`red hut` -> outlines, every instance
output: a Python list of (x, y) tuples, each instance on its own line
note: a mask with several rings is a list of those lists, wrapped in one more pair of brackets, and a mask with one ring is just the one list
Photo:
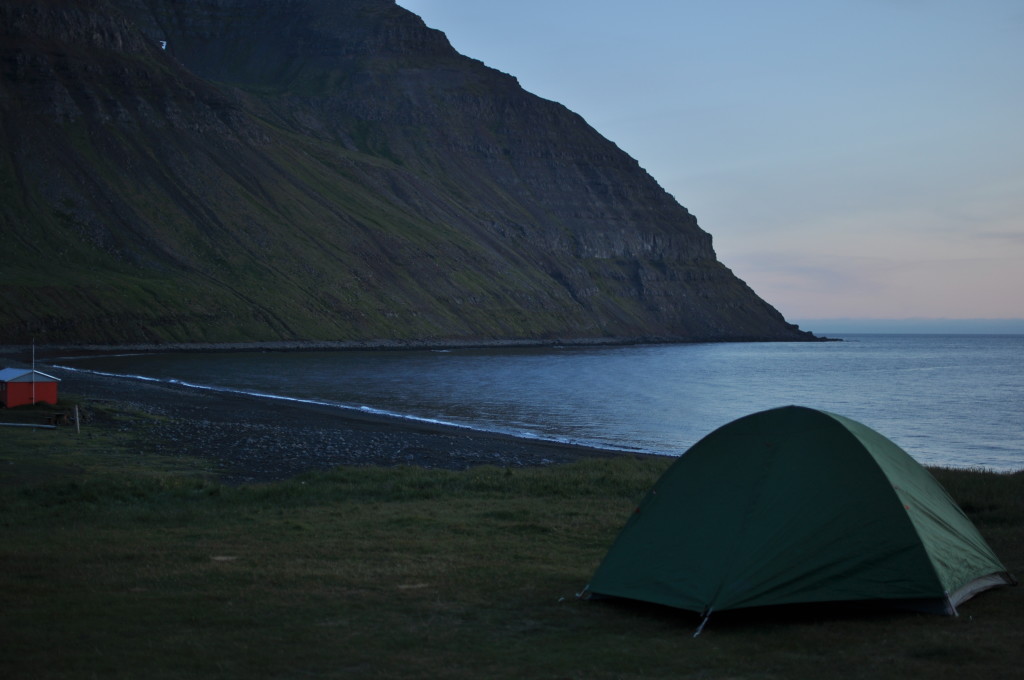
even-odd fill
[(43, 402), (56, 405), (59, 379), (55, 377), (33, 369), (13, 368), (0, 369), (0, 406), (9, 408), (23, 405)]

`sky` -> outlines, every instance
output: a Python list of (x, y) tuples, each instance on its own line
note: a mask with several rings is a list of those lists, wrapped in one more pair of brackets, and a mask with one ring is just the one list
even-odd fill
[(789, 319), (898, 318), (999, 319), (1024, 318), (1024, 1), (1013, 0), (589, 0), (397, 0), (431, 26), (444, 32), (457, 51), (516, 77), (527, 91), (565, 105), (634, 158), (712, 234), (719, 259)]

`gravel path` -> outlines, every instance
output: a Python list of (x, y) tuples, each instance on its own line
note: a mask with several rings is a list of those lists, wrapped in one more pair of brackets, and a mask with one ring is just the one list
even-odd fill
[(39, 368), (62, 379), (61, 394), (75, 395), (84, 406), (109, 400), (159, 417), (139, 433), (148, 448), (157, 453), (208, 459), (221, 481), (232, 484), (277, 481), (308, 471), (347, 465), (413, 465), (430, 468), (463, 469), (484, 464), (508, 467), (540, 466), (570, 462), (584, 457), (633, 455), (461, 430), (343, 411), (335, 408), (208, 391), (184, 386), (113, 377), (46, 367)]

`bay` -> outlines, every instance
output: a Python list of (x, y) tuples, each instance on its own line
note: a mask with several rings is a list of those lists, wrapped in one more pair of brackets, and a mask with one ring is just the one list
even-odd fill
[(748, 413), (793, 404), (827, 410), (858, 420), (893, 440), (922, 464), (1010, 471), (1024, 469), (1024, 335), (861, 335), (849, 334), (839, 342), (805, 343), (734, 343), (429, 351), (173, 353), (95, 357), (62, 361), (65, 367), (320, 403), (478, 429), (626, 451), (678, 455), (716, 428)]

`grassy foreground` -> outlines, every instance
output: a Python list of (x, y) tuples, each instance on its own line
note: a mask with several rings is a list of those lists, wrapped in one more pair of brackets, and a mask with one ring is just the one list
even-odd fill
[[(669, 460), (593, 460), (565, 466), (511, 471), (493, 467), (455, 472), (402, 468), (345, 468), (265, 486), (223, 487), (205, 479), (198, 464), (147, 455), (135, 433), (146, 416), (111, 407), (81, 432), (0, 428), (0, 678), (127, 678), (822, 678), (1017, 678), (1024, 663), (1020, 616), (1024, 609), (1024, 587), (990, 591), (963, 605), (959, 618), (887, 613), (858, 614), (818, 608), (739, 612), (714, 618), (699, 639), (691, 638), (699, 618), (686, 612), (636, 604), (577, 601), (573, 595), (583, 587), (639, 498), (669, 464)], [(935, 473), (968, 513), (1012, 573), (1024, 574), (1024, 476), (938, 469)]]

